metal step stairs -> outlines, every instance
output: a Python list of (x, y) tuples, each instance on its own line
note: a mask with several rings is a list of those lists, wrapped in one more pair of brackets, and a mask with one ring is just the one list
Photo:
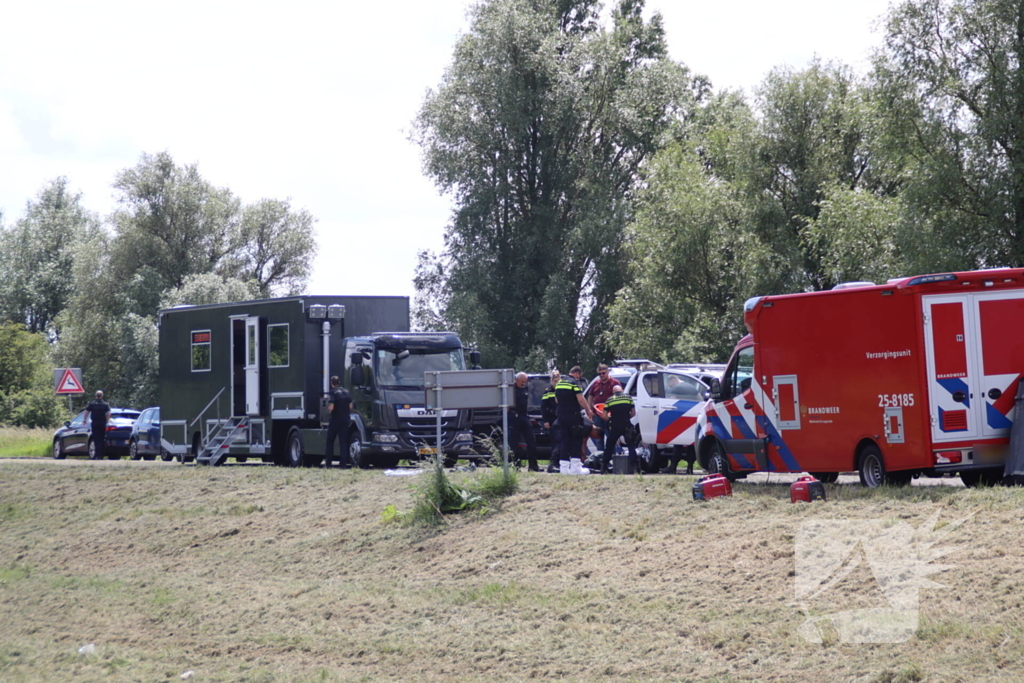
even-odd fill
[(248, 417), (232, 417), (225, 422), (219, 423), (207, 434), (201, 451), (196, 458), (197, 464), (220, 466), (228, 456), (230, 447), (236, 434), (247, 426)]

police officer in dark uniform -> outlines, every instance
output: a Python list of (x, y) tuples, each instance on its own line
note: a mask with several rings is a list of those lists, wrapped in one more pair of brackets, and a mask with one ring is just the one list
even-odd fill
[(551, 373), (551, 383), (543, 395), (541, 404), (542, 420), (551, 440), (551, 453), (547, 470), (549, 472), (557, 471), (558, 456), (560, 448), (561, 435), (557, 420), (557, 402), (555, 398), (555, 387), (560, 379), (560, 373), (556, 370)]
[[(528, 378), (527, 373), (521, 372), (516, 375), (513, 390), (514, 401), (509, 410), (509, 422), (510, 438), (513, 448), (525, 443), (527, 450), (527, 457), (530, 471), (539, 471), (536, 458), (536, 446), (534, 430), (528, 412), (529, 397)], [(521, 457), (517, 456), (517, 465)]]
[(94, 448), (94, 458), (100, 460), (104, 458), (105, 452), (105, 448), (106, 426), (111, 413), (109, 404), (102, 399), (104, 395), (103, 391), (96, 391), (94, 400), (87, 405), (86, 409), (90, 415), (91, 425), (91, 438)]
[(592, 420), (592, 412), (590, 407), (583, 397), (583, 392), (578, 383), (570, 378), (561, 378), (555, 387), (555, 397), (558, 405), (557, 418), (560, 429), (561, 448), (558, 457), (558, 461), (580, 457), (585, 433), (585, 426), (580, 411), (584, 409), (588, 418)]
[(633, 440), (631, 419), (635, 416), (635, 407), (632, 399), (628, 394), (624, 393), (621, 386), (615, 386), (612, 390), (612, 397), (605, 402), (605, 410), (608, 415), (608, 433), (602, 460), (602, 473), (607, 471), (616, 447), (620, 437), (625, 436), (630, 458), (634, 465), (639, 464)]
[(351, 400), (350, 394), (344, 387), (340, 386), (340, 380), (338, 376), (332, 376), (330, 380), (331, 386), (331, 393), (328, 408), (330, 415), (327, 432), (327, 436), (325, 460), (324, 468), (330, 468), (334, 455), (334, 443), (337, 439), (340, 443), (340, 449), (339, 466), (344, 469), (352, 468), (351, 455), (348, 449), (347, 436), (350, 424)]

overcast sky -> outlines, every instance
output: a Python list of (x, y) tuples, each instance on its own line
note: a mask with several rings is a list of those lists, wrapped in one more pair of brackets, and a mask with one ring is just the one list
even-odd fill
[[(451, 203), (422, 175), (419, 149), (408, 141), (409, 129), (427, 89), (438, 85), (458, 37), (466, 31), (469, 0), (393, 0), (387, 3), (355, 2), (181, 0), (163, 5), (129, 0), (38, 0), (3, 3), (0, 21), (0, 210), (4, 226), (13, 223), (48, 180), (64, 175), (89, 209), (105, 216), (115, 207), (111, 184), (117, 171), (136, 165), (141, 154), (168, 151), (178, 164), (198, 163), (201, 175), (216, 185), (229, 188), (247, 204), (263, 198), (290, 198), (294, 208), (306, 208), (318, 219), (319, 251), (309, 289), (312, 294), (413, 295), (412, 278), (418, 249), (441, 249)], [(673, 58), (710, 77), (715, 88), (741, 88), (750, 93), (776, 65), (805, 66), (815, 55), (849, 64), (863, 74), (870, 50), (880, 44), (879, 22), (889, 0), (842, 3), (813, 0), (723, 0), (647, 0), (648, 9), (662, 12)]]

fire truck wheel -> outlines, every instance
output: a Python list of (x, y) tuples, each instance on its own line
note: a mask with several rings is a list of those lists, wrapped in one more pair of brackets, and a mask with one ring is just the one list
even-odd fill
[(732, 482), (735, 478), (729, 468), (728, 462), (722, 445), (717, 440), (712, 444), (710, 453), (708, 457), (708, 464), (707, 469), (710, 474), (721, 474), (727, 477)]
[(873, 488), (881, 486), (886, 480), (886, 471), (882, 454), (876, 445), (872, 444), (867, 446), (862, 450), (859, 462), (859, 472), (861, 484), (866, 487)]
[(810, 474), (823, 483), (827, 483), (829, 484), (834, 483), (837, 481), (839, 474), (838, 472), (810, 472)]
[(291, 467), (298, 467), (302, 466), (305, 456), (303, 439), (301, 434), (298, 429), (292, 429), (288, 436), (285, 465)]

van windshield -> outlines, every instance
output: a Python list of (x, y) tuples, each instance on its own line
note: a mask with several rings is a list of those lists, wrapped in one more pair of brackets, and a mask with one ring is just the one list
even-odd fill
[(424, 388), (424, 371), (465, 371), (464, 352), (460, 349), (409, 349), (409, 355), (395, 364), (399, 351), (393, 350), (377, 349), (376, 373), (379, 385), (385, 387), (399, 387)]

